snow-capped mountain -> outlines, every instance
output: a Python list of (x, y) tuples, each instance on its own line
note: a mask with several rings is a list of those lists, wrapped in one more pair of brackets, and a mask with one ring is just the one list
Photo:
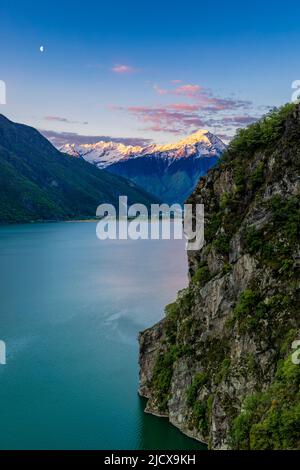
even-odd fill
[(216, 162), (227, 146), (216, 136), (205, 130), (199, 130), (186, 138), (170, 144), (160, 145), (153, 144), (145, 146), (127, 146), (121, 143), (99, 141), (93, 144), (86, 144), (76, 145), (69, 142), (60, 148), (61, 152), (67, 153), (75, 157), (80, 157), (102, 169), (126, 177), (158, 197), (164, 202), (170, 203), (177, 202), (182, 203), (194, 189), (200, 177), (204, 175)]
[(63, 145), (59, 150), (64, 153), (67, 153), (73, 156), (82, 157), (87, 161), (96, 165), (100, 168), (104, 168), (122, 160), (126, 160), (130, 158), (136, 158), (144, 156), (152, 156), (156, 154), (169, 159), (188, 157), (196, 153), (198, 157), (205, 156), (214, 156), (223, 151), (225, 147), (224, 143), (217, 137), (205, 130), (199, 130), (186, 138), (170, 144), (160, 145), (152, 144), (145, 146), (139, 146), (125, 145), (121, 143), (100, 141), (93, 144), (82, 144), (78, 145), (70, 143)]
[(117, 162), (122, 159), (133, 157), (141, 154), (143, 147), (137, 146), (127, 146), (121, 143), (100, 141), (94, 144), (83, 144), (77, 145), (68, 143), (61, 147), (60, 151), (71, 155), (75, 157), (82, 157), (90, 163), (94, 164), (100, 168), (103, 169), (110, 165)]

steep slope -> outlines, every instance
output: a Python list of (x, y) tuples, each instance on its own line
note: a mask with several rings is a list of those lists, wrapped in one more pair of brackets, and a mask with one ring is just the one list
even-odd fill
[(198, 181), (217, 161), (221, 154), (225, 150), (225, 146), (221, 140), (206, 130), (201, 130), (180, 141), (168, 145), (127, 146), (113, 142), (99, 142), (95, 144), (85, 144), (77, 146), (72, 144), (67, 144), (60, 149), (74, 156), (81, 157), (101, 168), (105, 168), (110, 172), (127, 178), (134, 182), (163, 201), (168, 203), (177, 202), (181, 203), (190, 195)]
[(189, 200), (190, 203), (205, 203), (205, 246), (198, 252), (188, 252), (190, 286), (179, 293), (177, 301), (166, 307), (166, 318), (140, 334), (140, 394), (148, 398), (147, 411), (165, 416), (185, 433), (207, 443), (212, 449), (287, 449), (300, 448), (300, 365), (291, 361), (293, 340), (300, 340), (300, 284), (299, 280), (300, 252), (300, 107), (293, 105), (287, 105), (246, 129), (241, 131), (231, 143), (220, 164), (204, 177)]
[(140, 202), (147, 205), (155, 199), (133, 183), (119, 177), (97, 169), (80, 159), (74, 159), (67, 155), (61, 153), (35, 129), (21, 124), (15, 124), (0, 114), (0, 222), (59, 219), (94, 216), (98, 205), (103, 202), (107, 202), (117, 204), (119, 195), (128, 195), (129, 203)]

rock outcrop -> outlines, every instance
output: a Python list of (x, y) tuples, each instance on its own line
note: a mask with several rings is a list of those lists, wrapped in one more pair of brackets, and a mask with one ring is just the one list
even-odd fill
[(190, 282), (188, 288), (180, 292), (176, 301), (167, 307), (165, 318), (154, 326), (140, 333), (140, 394), (148, 398), (146, 412), (169, 417), (170, 422), (186, 434), (208, 444), (210, 449), (279, 449), (300, 447), (300, 366), (292, 361), (292, 343), (300, 337), (299, 277), (300, 193), (300, 105), (288, 105), (268, 115), (261, 121), (238, 133), (219, 165), (202, 178), (188, 202), (205, 204), (205, 245), (201, 250), (188, 252)]

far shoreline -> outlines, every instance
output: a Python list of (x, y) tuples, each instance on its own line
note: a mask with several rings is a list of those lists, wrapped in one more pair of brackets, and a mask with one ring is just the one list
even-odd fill
[[(82, 223), (89, 222), (97, 222), (101, 220), (107, 216), (103, 217), (89, 217), (85, 218), (55, 219), (42, 219), (30, 220), (8, 221), (0, 221), (0, 227), (4, 226), (23, 225), (39, 224), (54, 223), (73, 223), (78, 222)], [(172, 221), (175, 217), (171, 212), (170, 217)], [(127, 217), (128, 220), (133, 220), (137, 217)], [(151, 221), (151, 215), (150, 213), (147, 219)], [(160, 220), (164, 217), (161, 214), (159, 218)], [(116, 220), (121, 220), (117, 215)]]
[(65, 223), (86, 222), (96, 222), (100, 220), (99, 218), (83, 218), (79, 219), (42, 219), (26, 221), (25, 220), (15, 221), (0, 221), (0, 227), (4, 226), (23, 225), (45, 224), (48, 223)]

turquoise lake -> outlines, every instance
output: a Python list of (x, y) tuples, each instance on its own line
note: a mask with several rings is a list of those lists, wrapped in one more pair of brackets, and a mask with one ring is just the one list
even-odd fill
[(7, 365), (0, 365), (0, 449), (202, 449), (201, 444), (184, 436), (166, 420), (142, 413), (146, 402), (137, 396), (138, 380), (138, 332), (159, 320), (163, 315), (164, 306), (175, 298), (176, 292), (187, 285), (187, 260), (183, 240), (99, 241), (96, 237), (96, 223), (72, 222), (22, 225), (0, 227), (0, 339), (7, 343)]

